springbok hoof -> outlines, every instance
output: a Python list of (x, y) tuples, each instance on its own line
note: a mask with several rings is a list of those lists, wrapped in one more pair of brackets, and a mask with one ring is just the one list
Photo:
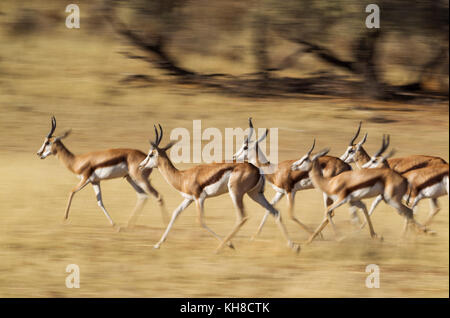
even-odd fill
[(160, 245), (158, 244), (156, 244), (152, 247), (154, 247), (154, 249), (160, 249)]
[(299, 253), (301, 248), (300, 249), (300, 245), (295, 243), (290, 243), (292, 244), (289, 244), (291, 249), (296, 253), (298, 254)]
[(67, 218), (63, 218), (61, 222), (61, 224), (66, 225), (70, 224), (70, 220)]
[(375, 240), (377, 240), (381, 242), (385, 241), (384, 240), (383, 236), (381, 235), (375, 234), (372, 238)]
[(235, 249), (234, 245), (230, 242), (226, 244), (228, 245), (227, 246), (232, 249), (234, 250)]

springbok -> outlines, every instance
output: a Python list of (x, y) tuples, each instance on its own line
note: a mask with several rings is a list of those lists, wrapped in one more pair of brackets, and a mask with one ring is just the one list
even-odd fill
[[(233, 155), (233, 159), (237, 161), (242, 161), (247, 160), (254, 165), (260, 168), (264, 173), (266, 179), (272, 186), (276, 193), (271, 202), (272, 206), (276, 204), (286, 195), (289, 214), (289, 218), (310, 234), (314, 233), (294, 215), (294, 210), (295, 196), (297, 191), (309, 189), (313, 189), (314, 187), (306, 171), (293, 171), (291, 168), (292, 164), (299, 159), (282, 161), (276, 165), (269, 162), (262, 151), (259, 147), (259, 143), (265, 139), (268, 133), (268, 128), (261, 137), (250, 145), (250, 140), (254, 129), (251, 118), (249, 118), (249, 126), (250, 130), (248, 138), (245, 139), (240, 149)], [(336, 157), (328, 156), (324, 156), (319, 159), (319, 163), (325, 177), (331, 177), (340, 174), (341, 172), (351, 170), (351, 166)], [(253, 238), (259, 235), (269, 214), (268, 211), (264, 216)], [(332, 204), (332, 200), (324, 193), (324, 203), (327, 207)], [(356, 211), (352, 209), (351, 212), (354, 222), (359, 221)]]
[(330, 221), (336, 234), (338, 233), (332, 221), (331, 214), (333, 210), (346, 203), (356, 206), (362, 209), (369, 227), (370, 234), (372, 238), (378, 238), (373, 228), (366, 206), (361, 200), (382, 194), (384, 201), (396, 209), (400, 215), (405, 217), (405, 227), (403, 233), (406, 233), (409, 224), (413, 224), (417, 230), (424, 232), (428, 231), (421, 225), (417, 223), (414, 219), (412, 210), (402, 204), (402, 199), (408, 189), (408, 181), (399, 174), (388, 168), (378, 168), (346, 171), (336, 176), (329, 178), (325, 178), (322, 173), (318, 159), (328, 153), (329, 149), (325, 149), (313, 156), (309, 153), (292, 165), (292, 170), (297, 170), (308, 171), (312, 182), (317, 189), (319, 189), (333, 199), (334, 203), (326, 209), (325, 218), (308, 240), (309, 244), (320, 233)]
[[(151, 168), (157, 168), (169, 184), (173, 186), (185, 198), (182, 202), (174, 211), (166, 230), (159, 241), (154, 247), (158, 249), (165, 240), (175, 221), (182, 211), (195, 201), (198, 214), (198, 223), (221, 242), (215, 251), (218, 252), (226, 243), (229, 247), (234, 248), (230, 241), (247, 220), (243, 204), (243, 197), (246, 193), (252, 199), (267, 210), (274, 218), (281, 232), (288, 242), (288, 246), (298, 252), (300, 247), (291, 241), (279, 213), (266, 199), (263, 193), (265, 180), (258, 168), (249, 163), (218, 163), (202, 164), (183, 171), (179, 170), (174, 166), (166, 153), (176, 142), (171, 142), (164, 147), (159, 147), (163, 134), (163, 128), (159, 125), (160, 134), (154, 125), (156, 139), (150, 142), (151, 147), (147, 156), (139, 165), (142, 169)], [(231, 232), (224, 239), (204, 224), (204, 201), (209, 197), (218, 196), (228, 192), (237, 211), (236, 223)]]
[(70, 206), (74, 195), (81, 190), (87, 185), (91, 183), (95, 192), (98, 204), (113, 228), (115, 224), (103, 204), (100, 185), (101, 181), (109, 179), (126, 177), (126, 179), (136, 192), (138, 199), (135, 207), (129, 219), (128, 224), (130, 227), (134, 224), (147, 199), (149, 194), (153, 195), (157, 200), (160, 206), (163, 218), (167, 218), (162, 197), (151, 185), (148, 179), (153, 169), (139, 169), (139, 164), (147, 156), (141, 151), (133, 149), (111, 149), (76, 155), (69, 151), (61, 141), (70, 134), (70, 130), (57, 137), (53, 135), (56, 128), (56, 120), (54, 116), (51, 119), (51, 128), (37, 154), (42, 160), (51, 155), (55, 155), (70, 171), (78, 176), (82, 180), (70, 192), (69, 198), (65, 212), (64, 219), (68, 219)]
[[(448, 163), (440, 157), (423, 155), (411, 155), (411, 156), (396, 158), (387, 158), (384, 162), (384, 166), (389, 168), (402, 175), (404, 175), (415, 170), (430, 166), (446, 164)], [(357, 132), (350, 142), (350, 144), (346, 151), (341, 157), (345, 162), (350, 163), (354, 162), (358, 168), (369, 167), (376, 161), (379, 156), (389, 145), (389, 135), (386, 140), (386, 142), (383, 136), (383, 143), (382, 147), (374, 156), (370, 157), (362, 146), (367, 141), (367, 133), (359, 143), (355, 145), (354, 142), (358, 136), (361, 128), (361, 121), (360, 123)], [(437, 213), (440, 208), (436, 197), (429, 197), (430, 201), (430, 214)], [(369, 214), (371, 215), (378, 204), (382, 201), (382, 197), (377, 197), (372, 204)]]
[[(388, 158), (387, 163), (391, 169), (398, 173), (402, 174), (412, 170), (435, 164), (443, 164), (447, 163), (444, 159), (435, 156), (421, 155), (411, 155), (411, 156), (396, 158)], [(360, 122), (356, 133), (349, 143), (349, 145), (344, 153), (340, 158), (347, 163), (354, 163), (359, 168), (360, 168), (371, 159), (371, 158), (362, 146), (367, 141), (367, 133), (358, 144), (354, 143), (360, 132), (362, 123)]]
[[(418, 203), (423, 199), (428, 198), (432, 200), (436, 200), (436, 204), (432, 208), (429, 213), (427, 220), (422, 225), (429, 225), (432, 219), (440, 210), (439, 206), (437, 203), (437, 198), (445, 195), (449, 196), (449, 164), (435, 164), (427, 167), (412, 170), (405, 173), (401, 176), (407, 178), (410, 188), (407, 200), (407, 205), (412, 200), (411, 207), (415, 213)], [(370, 161), (363, 166), (363, 168), (376, 168), (380, 166), (389, 167), (387, 160), (392, 154), (392, 152), (386, 156), (377, 157), (373, 156)]]
[[(243, 198), (245, 194), (267, 210), (273, 216), (281, 232), (288, 242), (288, 246), (298, 252), (301, 247), (292, 242), (282, 221), (280, 213), (264, 198), (264, 186), (265, 180), (258, 168), (249, 163), (212, 163), (199, 165), (186, 170), (178, 170), (172, 163), (166, 153), (175, 143), (171, 142), (164, 147), (159, 147), (163, 136), (163, 128), (159, 125), (160, 134), (154, 125), (156, 139), (150, 142), (150, 149), (148, 155), (139, 165), (142, 169), (149, 168), (157, 168), (169, 184), (173, 186), (184, 198), (183, 202), (175, 209), (166, 230), (159, 241), (154, 247), (158, 249), (166, 239), (178, 215), (194, 201), (198, 211), (198, 220), (199, 224), (221, 242), (215, 251), (218, 252), (226, 243), (229, 247), (234, 248), (230, 241), (247, 220), (244, 209)], [(217, 196), (229, 192), (237, 213), (235, 225), (231, 232), (223, 239), (209, 228), (203, 220), (204, 210), (204, 203), (207, 198)]]

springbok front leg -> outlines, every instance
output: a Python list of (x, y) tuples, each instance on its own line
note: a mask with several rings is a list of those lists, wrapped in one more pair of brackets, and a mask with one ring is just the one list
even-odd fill
[[(372, 203), (370, 209), (368, 213), (369, 217), (371, 216), (380, 202), (384, 200), (383, 195), (381, 194), (379, 195), (378, 195)], [(360, 230), (362, 230), (364, 228), (367, 223), (367, 222), (366, 218), (362, 224), (361, 223)]]
[(319, 235), (326, 226), (332, 217), (331, 214), (335, 209), (346, 203), (350, 200), (350, 196), (345, 198), (341, 198), (337, 200), (330, 206), (326, 209), (325, 216), (322, 222), (321, 223), (310, 237), (307, 242), (307, 244), (310, 244), (314, 239), (317, 235)]
[(97, 202), (99, 206), (100, 207), (110, 223), (114, 228), (115, 224), (105, 208), (102, 200), (102, 196), (101, 191), (100, 182), (93, 182), (92, 184), (94, 191), (96, 195)]
[[(198, 222), (202, 228), (206, 229), (209, 233), (213, 235), (215, 238), (221, 242), (223, 242), (223, 241), (222, 237), (217, 234), (212, 230), (208, 227), (204, 221), (204, 205), (205, 197), (201, 196), (201, 197), (195, 200), (196, 205), (198, 214)], [(234, 249), (233, 245), (230, 241), (226, 243), (230, 248)]]
[(275, 221), (285, 239), (288, 241), (288, 246), (298, 253), (300, 250), (300, 246), (292, 241), (289, 236), (286, 228), (283, 222), (282, 223), (281, 215), (278, 210), (275, 209), (267, 200), (262, 192), (264, 188), (260, 189), (256, 189), (252, 191), (248, 192), (248, 194), (254, 201), (258, 203), (268, 211), (275, 219)]
[(135, 207), (132, 212), (127, 223), (127, 227), (133, 227), (141, 213), (144, 206), (148, 198), (148, 195), (145, 190), (140, 187), (130, 176), (127, 176), (126, 179), (136, 192), (137, 196), (137, 201)]
[(72, 189), (70, 193), (67, 205), (65, 212), (64, 220), (67, 220), (68, 218), (70, 208), (71, 204), (74, 194), (83, 189), (84, 187), (90, 183), (90, 181), (87, 176), (83, 176), (82, 179), (77, 186)]
[[(270, 213), (269, 211), (266, 211), (260, 224), (256, 232), (251, 238), (251, 240), (254, 240), (260, 233)], [(282, 192), (278, 192), (278, 190), (270, 203), (273, 207), (274, 206), (281, 200), (284, 195), (284, 193)]]
[(164, 223), (167, 224), (168, 222), (168, 217), (167, 212), (165, 208), (164, 201), (162, 197), (159, 193), (150, 183), (148, 179), (144, 176), (143, 177), (139, 177), (136, 179), (136, 183), (149, 194), (153, 195), (157, 200), (158, 204), (159, 204), (162, 217)]
[(289, 215), (290, 219), (296, 223), (304, 230), (310, 234), (314, 233), (313, 232), (312, 230), (299, 220), (298, 220), (294, 214), (295, 196), (296, 192), (295, 191), (287, 193), (287, 199)]
[(218, 253), (224, 245), (225, 244), (229, 242), (237, 233), (247, 220), (248, 218), (246, 217), (243, 205), (243, 193), (239, 193), (238, 191), (233, 191), (232, 187), (229, 186), (229, 192), (236, 209), (236, 212), (237, 216), (235, 225), (232, 230), (222, 241), (216, 249), (215, 252)]
[(159, 248), (162, 243), (166, 240), (167, 236), (171, 229), (176, 219), (182, 211), (186, 209), (193, 201), (193, 199), (191, 198), (186, 198), (174, 211), (172, 215), (171, 219), (165, 231), (160, 240), (157, 244), (154, 245), (154, 248)]

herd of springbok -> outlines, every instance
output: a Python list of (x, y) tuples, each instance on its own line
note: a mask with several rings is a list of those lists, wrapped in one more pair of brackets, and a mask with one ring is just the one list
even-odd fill
[[(361, 128), (361, 122), (344, 154), (340, 158), (327, 155), (329, 148), (313, 154), (315, 140), (307, 153), (299, 159), (283, 161), (275, 165), (269, 162), (258, 145), (268, 134), (268, 130), (257, 140), (251, 140), (254, 130), (251, 117), (249, 121), (249, 132), (240, 148), (233, 156), (234, 162), (201, 164), (186, 170), (179, 170), (172, 163), (167, 152), (176, 142), (171, 142), (164, 147), (160, 146), (164, 131), (160, 125), (154, 126), (156, 139), (150, 142), (150, 149), (147, 155), (139, 150), (131, 149), (111, 149), (76, 155), (69, 151), (61, 141), (70, 134), (70, 130), (55, 138), (56, 119), (52, 117), (50, 130), (37, 154), (42, 160), (52, 154), (57, 156), (69, 170), (79, 177), (80, 181), (70, 192), (64, 218), (68, 219), (69, 211), (73, 195), (89, 184), (93, 186), (99, 206), (113, 227), (115, 224), (103, 204), (100, 185), (103, 180), (124, 177), (137, 193), (138, 201), (128, 221), (128, 226), (133, 226), (150, 193), (157, 199), (165, 222), (166, 214), (162, 197), (148, 180), (153, 168), (157, 168), (167, 182), (181, 193), (183, 200), (173, 213), (166, 229), (155, 248), (159, 248), (165, 240), (179, 214), (195, 201), (199, 224), (220, 242), (216, 252), (225, 245), (234, 248), (231, 240), (247, 220), (242, 200), (245, 194), (264, 208), (266, 212), (253, 238), (259, 234), (269, 215), (273, 216), (289, 247), (298, 252), (300, 247), (290, 239), (280, 214), (274, 206), (285, 194), (288, 202), (289, 218), (310, 234), (308, 244), (330, 223), (337, 237), (338, 233), (332, 218), (336, 208), (346, 203), (350, 206), (351, 221), (361, 229), (367, 224), (372, 238), (379, 238), (375, 233), (370, 217), (381, 200), (396, 209), (405, 219), (403, 235), (411, 224), (418, 232), (435, 233), (425, 228), (440, 209), (436, 198), (449, 193), (449, 165), (443, 158), (424, 155), (416, 155), (398, 158), (390, 158), (395, 151), (383, 156), (389, 145), (389, 136), (383, 136), (382, 146), (371, 158), (363, 148), (367, 134), (356, 144)], [(236, 223), (230, 233), (223, 238), (212, 230), (204, 223), (204, 203), (207, 198), (218, 196), (228, 192), (236, 209)], [(294, 198), (298, 190), (317, 188), (323, 193), (325, 209), (324, 219), (316, 229), (312, 230), (294, 215)], [(430, 200), (431, 209), (425, 224), (419, 224), (414, 218), (414, 211), (419, 201), (426, 198)], [(271, 202), (267, 201), (263, 191), (267, 180), (276, 192)], [(376, 197), (369, 211), (361, 200)], [(357, 213), (358, 208), (364, 213), (364, 221), (360, 220)], [(352, 169), (349, 163), (354, 163), (357, 169)]]

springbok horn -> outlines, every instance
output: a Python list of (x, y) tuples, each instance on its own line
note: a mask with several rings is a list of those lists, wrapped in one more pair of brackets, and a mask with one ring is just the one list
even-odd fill
[(248, 135), (245, 140), (244, 143), (248, 144), (253, 134), (254, 128), (252, 123), (252, 119), (251, 116), (248, 120), (249, 122), (249, 126), (250, 130)]
[(353, 138), (351, 140), (349, 144), (349, 146), (353, 146), (356, 139), (359, 135), (361, 129), (362, 121), (360, 121), (359, 124), (357, 131)]
[(158, 138), (157, 145), (159, 145), (163, 137), (163, 130), (160, 124), (158, 124), (160, 131), (159, 140)]
[(56, 120), (54, 116), (52, 116), (51, 120), (51, 124), (52, 126), (50, 131), (47, 136), (47, 138), (51, 138), (56, 128)]
[(309, 157), (312, 152), (315, 146), (315, 138), (314, 138), (312, 147), (311, 148), (307, 153), (307, 157), (308, 155)]

